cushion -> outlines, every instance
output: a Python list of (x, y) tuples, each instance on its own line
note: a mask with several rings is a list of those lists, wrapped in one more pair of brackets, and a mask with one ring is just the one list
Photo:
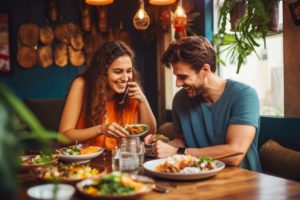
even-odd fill
[(262, 145), (261, 150), (260, 148), (259, 154), (263, 171), (264, 172), (273, 175), (278, 176), (289, 179), (300, 181), (300, 175), (299, 171), (300, 167), (300, 152), (287, 148), (283, 146), (277, 142), (271, 139), (270, 139)]
[(157, 133), (161, 134), (167, 137), (171, 140), (175, 138), (175, 134), (173, 128), (173, 123), (171, 122), (166, 122), (161, 125), (159, 127), (157, 131)]

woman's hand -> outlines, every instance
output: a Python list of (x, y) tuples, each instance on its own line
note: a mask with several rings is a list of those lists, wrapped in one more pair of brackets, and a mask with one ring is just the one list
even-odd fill
[(128, 94), (129, 98), (136, 99), (140, 102), (142, 102), (147, 101), (147, 100), (144, 94), (139, 86), (136, 82), (128, 82), (129, 90), (128, 89)]
[(114, 122), (112, 123), (107, 125), (103, 125), (103, 128), (102, 133), (109, 137), (113, 137), (118, 138), (127, 137), (129, 134), (127, 130), (122, 126)]

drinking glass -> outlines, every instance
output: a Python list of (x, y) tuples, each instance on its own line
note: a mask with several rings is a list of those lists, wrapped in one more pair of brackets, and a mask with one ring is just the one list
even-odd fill
[(137, 152), (138, 146), (137, 140), (129, 138), (124, 140), (123, 139), (121, 140), (119, 158), (119, 165), (120, 171), (130, 173), (135, 173), (138, 171), (139, 165), (138, 150)]
[(139, 142), (137, 149), (138, 153), (139, 163), (140, 166), (142, 166), (144, 162), (145, 149), (144, 142)]
[(116, 146), (112, 151), (112, 171), (118, 171), (120, 170), (119, 165), (120, 150), (119, 147)]

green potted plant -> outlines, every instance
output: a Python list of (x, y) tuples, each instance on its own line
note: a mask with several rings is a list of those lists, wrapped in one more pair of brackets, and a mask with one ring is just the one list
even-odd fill
[(7, 88), (0, 84), (0, 175), (1, 179), (0, 188), (0, 196), (6, 199), (14, 199), (16, 194), (18, 181), (17, 177), (17, 173), (20, 167), (20, 155), (24, 150), (23, 141), (30, 139), (34, 140), (40, 144), (42, 149), (45, 151), (50, 148), (50, 141), (54, 139), (62, 142), (66, 142), (66, 138), (56, 132), (46, 130), (39, 121), (18, 97), (17, 97)]
[[(277, 13), (278, 11), (278, 0), (253, 0), (249, 1), (231, 0), (225, 0), (223, 5), (221, 6), (219, 19), (218, 24), (219, 28), (217, 33), (214, 35), (213, 42), (217, 49), (218, 64), (224, 65), (225, 63), (220, 58), (220, 54), (224, 52), (231, 63), (237, 61), (237, 69), (236, 71), (238, 74), (242, 65), (250, 54), (255, 53), (258, 57), (258, 55), (255, 49), (261, 45), (256, 41), (261, 38), (264, 42), (264, 47), (266, 47), (266, 43), (265, 40), (267, 35), (270, 30), (270, 23), (273, 22), (273, 17), (276, 13), (276, 9), (274, 9), (274, 6), (277, 6)], [(230, 23), (229, 16), (236, 16), (241, 17), (233, 23), (237, 27), (233, 27), (231, 32), (226, 29), (228, 21)], [(238, 3), (245, 3), (245, 12), (241, 12), (241, 10), (239, 14), (233, 14), (236, 8), (244, 8), (241, 6), (237, 6)], [(224, 49), (220, 52), (220, 46), (226, 45)], [(271, 30), (273, 31), (276, 30), (273, 26)], [(277, 18), (278, 21), (278, 15)]]

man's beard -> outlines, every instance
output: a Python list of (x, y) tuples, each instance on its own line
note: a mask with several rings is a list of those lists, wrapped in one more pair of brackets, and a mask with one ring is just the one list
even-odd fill
[(192, 87), (189, 86), (188, 92), (187, 90), (185, 90), (187, 94), (190, 98), (197, 96), (201, 96), (199, 95), (203, 94), (203, 89), (202, 88), (198, 88), (196, 89)]

